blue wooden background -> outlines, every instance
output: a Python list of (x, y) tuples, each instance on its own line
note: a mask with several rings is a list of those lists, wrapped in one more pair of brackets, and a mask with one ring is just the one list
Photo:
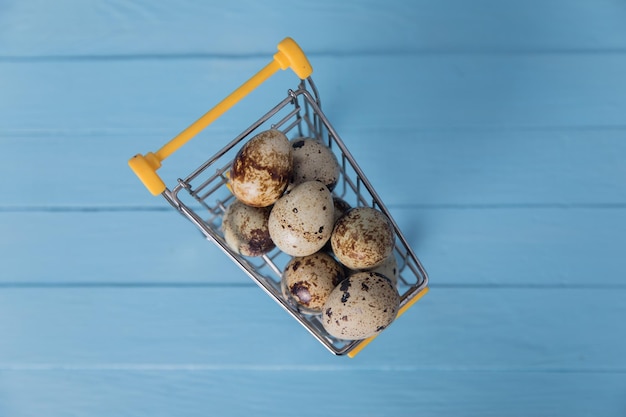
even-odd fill
[[(145, 0), (0, 0), (0, 261), (0, 416), (308, 416), (341, 415), (380, 416), (626, 416), (626, 3), (622, 0), (255, 1)], [(355, 359), (333, 357), (159, 197), (150, 196), (126, 165), (132, 155), (156, 150), (269, 61), (279, 40), (291, 35), (309, 55), (325, 111), (409, 239), (431, 276), (431, 292)], [(188, 173), (296, 85), (294, 74), (283, 71), (166, 162), (160, 172), (169, 184)]]

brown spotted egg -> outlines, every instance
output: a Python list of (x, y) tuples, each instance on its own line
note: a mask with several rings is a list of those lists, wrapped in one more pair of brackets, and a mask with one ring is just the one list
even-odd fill
[(368, 207), (359, 207), (348, 210), (336, 223), (330, 240), (333, 252), (339, 261), (348, 268), (355, 270), (359, 270), (375, 268), (386, 260), (392, 253), (395, 242), (395, 235), (392, 223), (381, 211)]
[(254, 207), (248, 206), (238, 200), (234, 200), (227, 208), (222, 219), (222, 229), (226, 243), (233, 251), (244, 256), (260, 256), (272, 250), (275, 246), (269, 234), (268, 223), (270, 208), (266, 207)]
[(333, 200), (335, 213), (334, 218), (335, 222), (348, 211), (351, 207), (345, 200), (339, 197), (335, 196), (333, 196)]
[[(374, 268), (366, 270), (368, 272), (375, 272), (380, 274), (388, 278), (396, 286), (398, 282), (399, 273), (397, 261), (395, 255), (392, 253), (388, 258), (384, 260), (381, 264)], [(345, 273), (349, 276), (362, 271), (358, 270), (354, 270), (348, 269)]]
[(340, 173), (340, 167), (336, 157), (329, 147), (317, 140), (312, 138), (296, 138), (291, 141), (293, 160), (293, 167), (291, 180), (288, 189), (307, 181), (317, 180), (325, 184), (331, 192), (338, 181)]
[(294, 301), (299, 307), (302, 312), (310, 314), (316, 314), (320, 313), (328, 297), (333, 290), (345, 277), (343, 267), (332, 257), (326, 253), (319, 252), (314, 254), (303, 257), (295, 257), (290, 260), (286, 266), (283, 273), (281, 282), (282, 292), (285, 297)]
[(327, 187), (319, 181), (310, 181), (298, 185), (281, 197), (273, 206), (268, 221), (269, 232), (273, 241), (280, 250), (291, 256), (303, 256), (310, 255), (320, 250), (329, 239), (333, 229), (334, 211), (332, 196)]
[(292, 149), (288, 139), (283, 133), (275, 128), (259, 133), (247, 142), (238, 152), (233, 162), (229, 173), (231, 189), (236, 198), (248, 205), (256, 207), (266, 207), (272, 205), (284, 192), (291, 178), (292, 164)]
[(324, 305), (321, 318), (324, 329), (331, 335), (339, 339), (354, 340), (363, 339), (378, 334), (392, 323), (398, 312), (400, 301), (400, 297), (395, 287), (389, 279), (380, 274), (373, 272), (359, 272), (343, 280), (332, 292)]
[[(351, 207), (346, 201), (339, 197), (333, 195), (334, 214), (333, 227), (337, 220), (347, 212)], [(332, 249), (330, 239), (329, 239), (323, 248), (324, 251), (328, 252), (332, 252)]]

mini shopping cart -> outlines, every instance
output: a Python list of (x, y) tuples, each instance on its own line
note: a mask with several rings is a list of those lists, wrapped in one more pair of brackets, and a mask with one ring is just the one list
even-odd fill
[[(333, 354), (353, 357), (375, 337), (362, 340), (343, 340), (332, 337), (324, 329), (318, 316), (304, 313), (291, 301), (283, 296), (281, 289), (282, 270), (291, 258), (276, 248), (272, 251), (260, 257), (244, 257), (231, 250), (226, 243), (221, 228), (222, 217), (226, 209), (235, 199), (229, 188), (228, 175), (232, 162), (239, 148), (258, 132), (272, 128), (281, 129), (289, 138), (302, 137), (316, 138), (328, 146), (334, 153), (341, 167), (340, 178), (333, 191), (333, 195), (341, 198), (353, 207), (371, 207), (381, 210), (391, 221), (396, 231), (396, 242), (394, 252), (399, 269), (398, 285), (401, 301), (398, 317), (405, 312), (428, 291), (428, 276), (400, 229), (345, 145), (321, 109), (319, 95), (311, 77), (312, 67), (299, 46), (289, 37), (278, 43), (278, 51), (273, 57), (272, 61), (213, 108), (154, 153), (139, 154), (130, 159), (129, 165), (150, 192), (154, 195), (161, 195), (179, 212), (196, 226), (208, 240), (215, 244), (257, 284)], [(300, 79), (296, 90), (289, 89), (282, 100), (186, 177), (180, 178), (172, 189), (168, 188), (156, 172), (161, 166), (161, 162), (199, 133), (279, 70), (291, 68)]]

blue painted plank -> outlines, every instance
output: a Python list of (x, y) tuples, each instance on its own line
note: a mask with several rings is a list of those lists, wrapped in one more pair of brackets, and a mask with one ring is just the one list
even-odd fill
[(6, 267), (0, 277), (0, 282), (10, 285), (64, 285), (69, 284), (104, 285), (166, 283), (173, 285), (193, 283), (250, 284), (250, 280), (214, 245), (208, 242), (194, 226), (172, 209), (164, 212), (110, 212), (8, 213), (1, 215), (1, 231), (0, 252)]
[[(622, 261), (622, 252), (626, 244), (625, 234), (626, 212), (623, 208), (460, 208), (394, 208), (391, 213), (429, 273), (433, 284), (446, 286), (483, 285), (558, 287), (563, 286), (622, 286), (626, 270)], [(0, 282), (4, 285), (49, 285), (182, 284), (247, 284), (251, 282), (216, 246), (205, 240), (193, 225), (173, 210), (163, 211), (104, 211), (10, 212), (0, 213), (0, 250), (3, 266)]]
[[(626, 368), (624, 330), (624, 211), (623, 168), (626, 97), (625, 8), (617, 1), (500, 2), (481, 0), (469, 7), (460, 0), (401, 2), (270, 2), (109, 2), (97, 5), (68, 0), (55, 3), (8, 0), (0, 5), (0, 124), (0, 172), (6, 180), (0, 207), (0, 415), (139, 415), (256, 415), (276, 405), (315, 402), (297, 414), (404, 415), (419, 409), (420, 415), (623, 415)], [(130, 154), (154, 150), (261, 67), (284, 35), (293, 35), (311, 55), (325, 109), (378, 188), (433, 278), (431, 292), (353, 361), (334, 358), (182, 219), (145, 193), (125, 165)], [(293, 86), (293, 75), (283, 72), (215, 125), (211, 138), (229, 138)], [(203, 160), (217, 144), (206, 142), (177, 154), (161, 172), (172, 178)], [(381, 142), (395, 144), (392, 173), (377, 163)], [(319, 32), (310, 26), (322, 21), (332, 29)], [(272, 414), (294, 414), (288, 405)], [(285, 393), (285, 387), (302, 386), (302, 391)], [(290, 24), (303, 15), (310, 24)]]
[(626, 373), (626, 360), (623, 353), (626, 348), (623, 320), (626, 310), (624, 289), (466, 288), (435, 288), (386, 330), (354, 359), (334, 357), (258, 287), (208, 287), (204, 288), (64, 288), (1, 289), (0, 294), (0, 327), (3, 337), (0, 343), (0, 370), (62, 370), (67, 368), (102, 369), (162, 368), (237, 371), (305, 370), (341, 371), (377, 369), (419, 373), (425, 371), (521, 372), (544, 373)]
[[(339, 132), (359, 164), (386, 204), (393, 207), (410, 205), (422, 207), (451, 206), (601, 206), (626, 204), (626, 193), (623, 186), (626, 175), (626, 130), (489, 131), (417, 131), (409, 129), (363, 130), (347, 127)], [(1, 138), (0, 171), (4, 177), (15, 179), (4, 184), (0, 208), (5, 210), (61, 208), (166, 208), (165, 200), (151, 196), (126, 165), (127, 159), (134, 154), (154, 149), (169, 138), (159, 134), (135, 136), (131, 134), (82, 136), (70, 134), (28, 137), (13, 136)], [(233, 138), (222, 131), (214, 135), (198, 138), (165, 162), (159, 173), (170, 187), (176, 186), (176, 179), (187, 175)]]
[(216, 1), (150, 1), (87, 3), (76, 0), (64, 0), (52, 4), (43, 0), (16, 1), (3, 1), (0, 25), (3, 29), (0, 39), (0, 54), (8, 57), (134, 55), (255, 54), (273, 52), (275, 43), (284, 35), (294, 36), (314, 53), (330, 53), (335, 54), (373, 52), (381, 54), (400, 52), (496, 51), (501, 52), (602, 49), (622, 49), (626, 47), (624, 22), (626, 13), (620, 1), (531, 1), (523, 2), (488, 0), (473, 1), (470, 8), (464, 0), (426, 1), (388, 1), (383, 4), (379, 2), (351, 0), (338, 3), (328, 0), (320, 0), (313, 4), (303, 0), (257, 2), (249, 0), (225, 3)]
[(255, 370), (185, 369), (120, 367), (112, 369), (94, 369), (77, 367), (73, 369), (2, 371), (0, 382), (0, 414), (15, 417), (112, 416), (127, 415), (153, 417), (178, 416), (183, 417), (272, 415), (281, 416), (358, 415), (369, 416), (414, 415), (440, 417), (499, 417), (503, 415), (514, 417), (566, 415), (572, 417), (599, 415), (607, 417), (622, 416), (626, 405), (624, 388), (626, 379), (623, 373), (498, 372), (450, 371), (401, 371), (394, 369), (350, 370), (316, 370), (264, 367)]
[[(624, 127), (624, 109), (626, 105), (626, 84), (622, 82), (626, 67), (626, 55), (589, 53), (568, 55), (545, 54), (516, 56), (454, 54), (450, 55), (404, 55), (378, 59), (374, 57), (319, 57), (313, 61), (314, 78), (319, 87), (323, 107), (337, 129), (383, 130), (391, 127), (419, 131), (425, 129), (478, 129), (599, 128)], [(158, 135), (154, 146), (159, 147), (225, 97), (269, 61), (269, 57), (247, 59), (99, 60), (28, 63), (0, 63), (0, 89), (4, 92), (0, 105), (0, 133), (4, 136), (10, 135), (67, 133), (88, 136), (95, 132)], [(282, 72), (217, 121), (212, 128), (229, 134), (238, 133), (286, 96), (287, 89), (296, 87), (297, 76), (290, 72)]]

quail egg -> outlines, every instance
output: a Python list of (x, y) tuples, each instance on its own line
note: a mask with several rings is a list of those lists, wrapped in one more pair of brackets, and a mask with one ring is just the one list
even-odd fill
[(281, 197), (273, 206), (268, 221), (269, 232), (273, 241), (280, 250), (291, 256), (303, 256), (310, 255), (320, 250), (329, 239), (333, 229), (334, 211), (332, 196), (327, 187), (319, 181), (309, 181), (298, 185)]
[[(395, 255), (392, 253), (389, 257), (384, 260), (383, 263), (374, 268), (365, 270), (368, 272), (375, 272), (380, 274), (386, 277), (395, 285), (397, 285), (399, 273), (397, 261)], [(359, 272), (363, 272), (362, 270), (358, 270), (346, 269), (346, 275), (349, 276)]]
[(339, 197), (335, 196), (333, 196), (334, 210), (334, 218), (335, 222), (348, 211), (351, 207), (346, 201)]
[(293, 160), (293, 169), (289, 188), (307, 181), (317, 180), (325, 184), (331, 192), (338, 181), (340, 173), (340, 167), (336, 157), (329, 147), (317, 140), (312, 138), (296, 138), (291, 141)]
[[(351, 208), (351, 207), (346, 201), (339, 197), (333, 195), (334, 214), (333, 227), (337, 220)], [(332, 252), (332, 248), (330, 238), (326, 243), (322, 250), (328, 252)]]
[(392, 323), (396, 316), (399, 308), (400, 298), (398, 291), (389, 279), (380, 274), (373, 272), (359, 272), (345, 279), (332, 291), (324, 305), (321, 318), (324, 329), (331, 335), (339, 339), (354, 340), (363, 339), (378, 334)]
[(381, 211), (368, 207), (359, 207), (348, 210), (336, 223), (330, 240), (333, 252), (339, 261), (348, 268), (358, 270), (375, 268), (382, 263), (391, 255), (394, 247), (395, 235), (392, 223)]
[(259, 133), (247, 142), (238, 152), (233, 162), (229, 174), (232, 193), (245, 204), (256, 207), (266, 207), (272, 205), (283, 193), (288, 185), (292, 169), (292, 149), (288, 139), (283, 133), (275, 128)]
[(331, 256), (323, 252), (319, 252), (314, 254), (303, 257), (294, 257), (289, 261), (284, 270), (281, 283), (282, 290), (285, 297), (294, 301), (300, 308), (301, 312), (312, 314), (316, 314), (320, 313), (325, 302), (332, 291), (345, 277), (343, 267)]
[(368, 271), (376, 272), (381, 274), (390, 279), (394, 285), (397, 285), (399, 272), (398, 268), (397, 259), (393, 253), (387, 257), (380, 265)]
[(270, 211), (270, 207), (254, 207), (248, 206), (238, 200), (234, 200), (227, 208), (222, 219), (222, 229), (226, 243), (235, 252), (244, 256), (260, 256), (272, 250), (275, 246), (270, 236), (268, 226), (268, 222)]

